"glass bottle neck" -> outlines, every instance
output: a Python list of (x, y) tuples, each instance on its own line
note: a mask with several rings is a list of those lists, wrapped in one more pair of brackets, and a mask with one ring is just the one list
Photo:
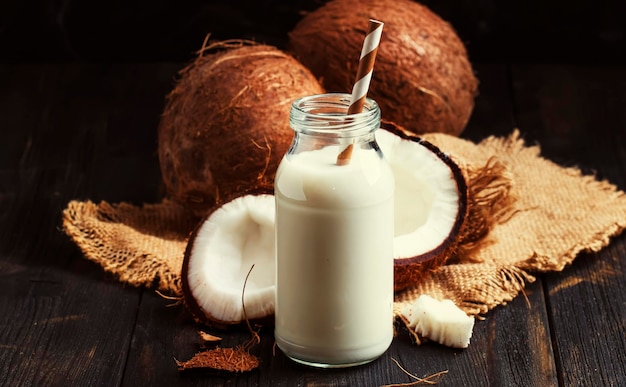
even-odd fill
[(292, 104), (290, 115), (290, 125), (297, 135), (303, 139), (313, 137), (319, 140), (323, 138), (331, 142), (345, 142), (341, 139), (349, 139), (354, 142), (368, 141), (373, 138), (375, 130), (380, 126), (380, 110), (376, 102), (371, 99), (366, 99), (362, 113), (347, 115), (351, 96), (343, 93), (329, 93), (304, 97), (297, 100)]

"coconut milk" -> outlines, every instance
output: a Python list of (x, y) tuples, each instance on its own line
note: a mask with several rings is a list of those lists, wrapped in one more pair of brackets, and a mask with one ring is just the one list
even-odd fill
[(339, 146), (328, 146), (322, 149), (287, 155), (280, 164), (276, 177), (275, 190), (276, 200), (277, 284), (275, 334), (278, 347), (287, 355), (297, 361), (318, 366), (337, 367), (361, 364), (379, 357), (393, 341), (393, 176), (389, 165), (382, 162), (374, 149), (354, 149), (351, 161), (348, 165), (335, 165)]

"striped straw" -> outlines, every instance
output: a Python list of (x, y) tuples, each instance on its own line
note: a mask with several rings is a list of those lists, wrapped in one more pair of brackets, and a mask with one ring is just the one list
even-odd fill
[[(362, 111), (366, 98), (372, 76), (374, 64), (383, 29), (384, 23), (370, 18), (367, 33), (362, 48), (355, 82), (352, 90), (351, 99), (347, 114), (349, 115), (359, 113)], [(350, 144), (337, 157), (337, 165), (344, 165), (349, 163), (354, 145)]]
[(374, 64), (383, 29), (384, 23), (376, 20), (370, 19), (367, 34), (364, 40), (359, 62), (355, 83), (353, 87), (351, 98), (351, 103), (348, 110), (348, 114), (353, 114), (361, 112), (364, 104), (372, 76)]

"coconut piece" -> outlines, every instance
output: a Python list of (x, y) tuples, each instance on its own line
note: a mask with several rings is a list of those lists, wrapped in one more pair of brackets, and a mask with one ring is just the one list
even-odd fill
[(222, 338), (217, 336), (215, 336), (207, 332), (202, 331), (198, 331), (198, 334), (203, 343), (212, 342), (216, 342), (222, 340)]
[(459, 166), (436, 146), (390, 124), (384, 124), (382, 129), (376, 133), (377, 142), (392, 168), (395, 179), (394, 205), (395, 209), (394, 234), (394, 290), (400, 291), (416, 283), (431, 271), (443, 265), (454, 253), (459, 242), (459, 235), (467, 215), (467, 184)]
[(293, 100), (303, 96), (322, 93), (323, 89), (310, 71), (288, 54), (272, 46), (230, 41), (216, 43), (202, 49), (196, 59), (181, 70), (174, 89), (168, 94), (158, 129), (158, 155), (163, 179), (168, 196), (201, 217), (221, 199), (227, 198), (254, 187), (272, 187), (276, 167), (292, 141), (293, 133), (289, 126), (289, 107)]
[(415, 301), (404, 308), (401, 313), (405, 320), (408, 328), (413, 330), (417, 333), (418, 337), (427, 338), (436, 342), (450, 347), (461, 348), (468, 348), (472, 334), (474, 323), (474, 318), (468, 315), (454, 304), (451, 300), (437, 300), (427, 295), (420, 295)]
[(464, 45), (451, 25), (425, 6), (410, 0), (332, 0), (303, 17), (289, 33), (289, 50), (323, 82), (323, 86), (330, 92), (351, 90), (354, 75), (357, 71), (358, 55), (368, 16), (385, 22), (385, 30), (377, 53), (376, 66), (373, 76), (376, 81), (371, 84), (368, 95), (377, 101), (386, 118), (399, 124), (414, 133), (438, 132), (459, 135), (465, 127), (473, 109), (479, 83), (475, 76)]
[(189, 238), (184, 258), (181, 276), (185, 304), (198, 321), (217, 327), (224, 327), (250, 320), (260, 320), (273, 315), (275, 290), (274, 207), (274, 196), (269, 193), (250, 193), (236, 198), (221, 205), (205, 217)]

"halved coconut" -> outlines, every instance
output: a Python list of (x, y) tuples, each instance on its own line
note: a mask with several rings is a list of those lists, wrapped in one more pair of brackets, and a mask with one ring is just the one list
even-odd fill
[(442, 266), (455, 251), (467, 211), (467, 183), (458, 165), (434, 145), (402, 130), (392, 124), (387, 123), (382, 125), (376, 136), (378, 144), (393, 169), (395, 178), (394, 289), (398, 291), (407, 288), (418, 281), (430, 271)]
[(190, 237), (185, 253), (182, 271), (182, 285), (185, 303), (196, 319), (202, 322), (219, 327), (240, 323), (246, 320), (259, 320), (274, 314), (275, 278), (274, 216), (275, 212), (274, 196), (269, 193), (250, 193), (226, 202), (206, 216)]

